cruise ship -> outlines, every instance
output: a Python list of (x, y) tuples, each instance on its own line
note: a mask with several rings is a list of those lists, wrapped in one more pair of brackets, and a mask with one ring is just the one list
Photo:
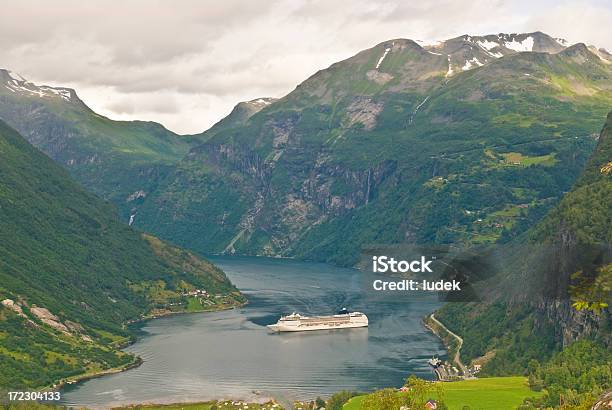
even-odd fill
[(303, 316), (297, 313), (293, 313), (287, 316), (282, 316), (277, 323), (266, 326), (271, 330), (277, 332), (293, 332), (351, 328), (368, 327), (368, 319), (366, 315), (360, 312), (350, 312), (346, 309), (343, 309), (335, 315), (327, 316)]

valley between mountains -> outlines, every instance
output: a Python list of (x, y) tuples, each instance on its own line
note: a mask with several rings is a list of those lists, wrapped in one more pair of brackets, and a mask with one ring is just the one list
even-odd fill
[[(558, 238), (568, 249), (603, 243), (610, 254), (610, 174), (603, 171), (610, 164), (610, 111), (612, 107), (612, 56), (608, 51), (580, 43), (571, 45), (540, 32), (519, 34), (465, 35), (432, 44), (405, 39), (389, 40), (316, 72), (283, 98), (261, 98), (239, 103), (227, 117), (199, 135), (180, 136), (153, 122), (115, 121), (94, 113), (72, 89), (33, 84), (10, 70), (0, 70), (0, 271), (0, 386), (43, 388), (70, 377), (129, 366), (136, 359), (116, 349), (134, 337), (123, 325), (143, 317), (175, 311), (217, 309), (241, 305), (245, 299), (222, 272), (198, 255), (220, 254), (286, 257), (352, 266), (359, 260), (362, 247), (380, 244), (447, 244), (464, 247), (537, 241), (555, 243)], [(544, 376), (560, 361), (558, 354), (580, 338), (594, 344), (593, 358), (601, 359), (602, 346), (609, 346), (609, 312), (587, 308), (576, 314), (572, 302), (593, 302), (587, 291), (555, 300), (521, 300), (514, 291), (522, 279), (505, 272), (494, 295), (506, 294), (507, 298), (476, 304), (449, 304), (435, 315), (464, 339), (464, 361), (497, 353), (483, 370), (488, 375), (528, 373), (543, 386), (551, 381)], [(565, 297), (576, 279), (569, 260), (550, 270)], [(532, 370), (530, 360), (553, 361)], [(525, 347), (535, 343), (543, 348), (531, 351)], [(594, 282), (582, 277), (585, 290)], [(199, 296), (202, 289), (213, 298)]]

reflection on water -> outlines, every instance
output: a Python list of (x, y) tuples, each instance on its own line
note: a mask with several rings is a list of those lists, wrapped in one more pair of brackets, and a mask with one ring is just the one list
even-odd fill
[[(321, 264), (258, 258), (214, 258), (214, 262), (221, 266), (236, 285), (248, 296), (249, 303), (245, 308), (215, 313), (179, 315), (149, 321), (143, 327), (143, 334), (135, 344), (125, 349), (143, 358), (144, 363), (138, 368), (67, 387), (63, 392), (64, 404), (100, 407), (129, 403), (197, 401), (221, 398), (256, 399), (258, 395), (290, 400), (324, 396), (340, 390), (370, 390), (375, 388), (400, 385), (410, 373), (432, 379), (432, 373), (425, 362), (430, 356), (444, 354), (439, 341), (422, 326), (421, 319), (440, 304), (435, 298), (407, 298), (401, 301), (370, 300), (362, 288), (364, 284), (358, 271)], [(268, 332), (264, 325), (276, 322), (281, 314), (296, 312), (311, 314), (330, 314), (343, 307), (367, 313), (370, 321), (369, 328), (274, 334)]]

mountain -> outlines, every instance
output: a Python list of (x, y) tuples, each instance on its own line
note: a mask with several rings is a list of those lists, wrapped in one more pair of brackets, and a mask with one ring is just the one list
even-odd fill
[(116, 203), (124, 220), (172, 242), (205, 253), (231, 253), (297, 257), (349, 264), (356, 262), (361, 245), (375, 243), (487, 243), (512, 240), (540, 218), (569, 190), (594, 146), (600, 120), (612, 103), (612, 56), (604, 49), (566, 42), (537, 32), (524, 34), (466, 35), (431, 44), (405, 39), (388, 40), (314, 74), (282, 99), (258, 99), (238, 104), (228, 116), (200, 135), (180, 138), (151, 123), (110, 121), (91, 112), (70, 90), (33, 85), (6, 71), (4, 88), (0, 86), (0, 117), (19, 130), (34, 144), (68, 168), (87, 188)]
[[(520, 241), (528, 243), (511, 256), (510, 268), (500, 271), (487, 285), (487, 296), (479, 303), (449, 303), (435, 315), (445, 322), (452, 331), (464, 336), (462, 358), (467, 361), (481, 357), (489, 358), (482, 370), (489, 375), (535, 372), (535, 368), (529, 364), (531, 359), (545, 363), (554, 352), (564, 351), (553, 358), (554, 365), (564, 356), (579, 354), (578, 361), (586, 361), (585, 349), (606, 354), (595, 362), (588, 362), (587, 367), (605, 366), (597, 378), (600, 387), (612, 380), (610, 368), (612, 337), (610, 312), (607, 306), (611, 297), (610, 284), (612, 280), (612, 228), (610, 206), (612, 195), (612, 112), (610, 112), (595, 149), (584, 170), (574, 186), (542, 220), (523, 235)], [(546, 383), (565, 383), (552, 374)], [(572, 347), (577, 340), (584, 340), (577, 348)]]
[(74, 90), (67, 88), (36, 85), (15, 73), (0, 68), (0, 118), (17, 130), (32, 144), (68, 169), (75, 178), (90, 190), (118, 204), (126, 219), (131, 208), (130, 199), (142, 195), (139, 189), (155, 185), (155, 181), (166, 173), (170, 167), (187, 153), (191, 143), (190, 139), (178, 136), (157, 123), (138, 121), (114, 121), (93, 112), (78, 96)]
[(276, 101), (278, 99), (272, 98), (259, 98), (253, 100), (241, 102), (236, 105), (231, 112), (231, 113), (216, 123), (209, 129), (203, 133), (203, 139), (205, 140), (209, 138), (213, 135), (223, 130), (238, 126), (244, 125), (252, 116)]
[[(15, 131), (0, 121), (0, 278), (0, 387), (16, 389), (39, 388), (83, 374), (91, 374), (134, 363), (134, 356), (115, 350), (133, 337), (124, 325), (147, 315), (179, 311), (229, 307), (241, 303), (243, 298), (220, 269), (189, 252), (169, 245), (149, 235), (142, 235), (120, 221), (112, 205), (87, 192), (69, 177), (68, 173), (45, 155), (33, 147)], [(201, 303), (202, 295), (191, 297), (187, 293), (205, 289), (210, 295), (218, 295), (209, 306)]]
[(135, 208), (137, 226), (180, 245), (202, 252), (287, 256), (349, 264), (356, 262), (361, 245), (373, 243), (487, 243), (512, 240), (545, 214), (572, 185), (594, 147), (600, 123), (612, 103), (612, 63), (605, 51), (595, 53), (583, 44), (568, 45), (538, 32), (525, 34), (464, 36), (429, 45), (406, 39), (389, 40), (314, 74), (286, 96), (251, 115), (232, 115), (199, 138), (203, 143), (193, 148)]

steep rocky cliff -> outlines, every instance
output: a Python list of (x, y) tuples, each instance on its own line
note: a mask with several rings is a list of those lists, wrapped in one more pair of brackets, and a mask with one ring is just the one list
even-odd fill
[[(610, 112), (605, 125), (601, 133), (595, 150), (580, 178), (571, 191), (565, 195), (560, 204), (534, 230), (531, 240), (557, 244), (561, 251), (557, 259), (554, 279), (561, 291), (568, 292), (554, 301), (542, 300), (537, 308), (543, 311), (550, 320), (559, 324), (559, 330), (564, 346), (582, 337), (596, 335), (602, 338), (607, 346), (612, 345), (612, 337), (609, 308), (598, 314), (591, 309), (577, 310), (570, 305), (583, 297), (579, 289), (586, 287), (589, 291), (594, 287), (602, 286), (596, 280), (607, 273), (597, 272), (598, 268), (612, 263), (612, 213), (610, 207), (612, 199), (612, 174), (609, 167), (612, 162), (612, 112)], [(611, 279), (607, 278), (607, 288), (589, 292), (589, 297), (603, 295), (602, 302), (609, 302), (612, 298), (612, 294), (609, 288)], [(576, 266), (575, 261), (586, 259), (593, 267)]]

